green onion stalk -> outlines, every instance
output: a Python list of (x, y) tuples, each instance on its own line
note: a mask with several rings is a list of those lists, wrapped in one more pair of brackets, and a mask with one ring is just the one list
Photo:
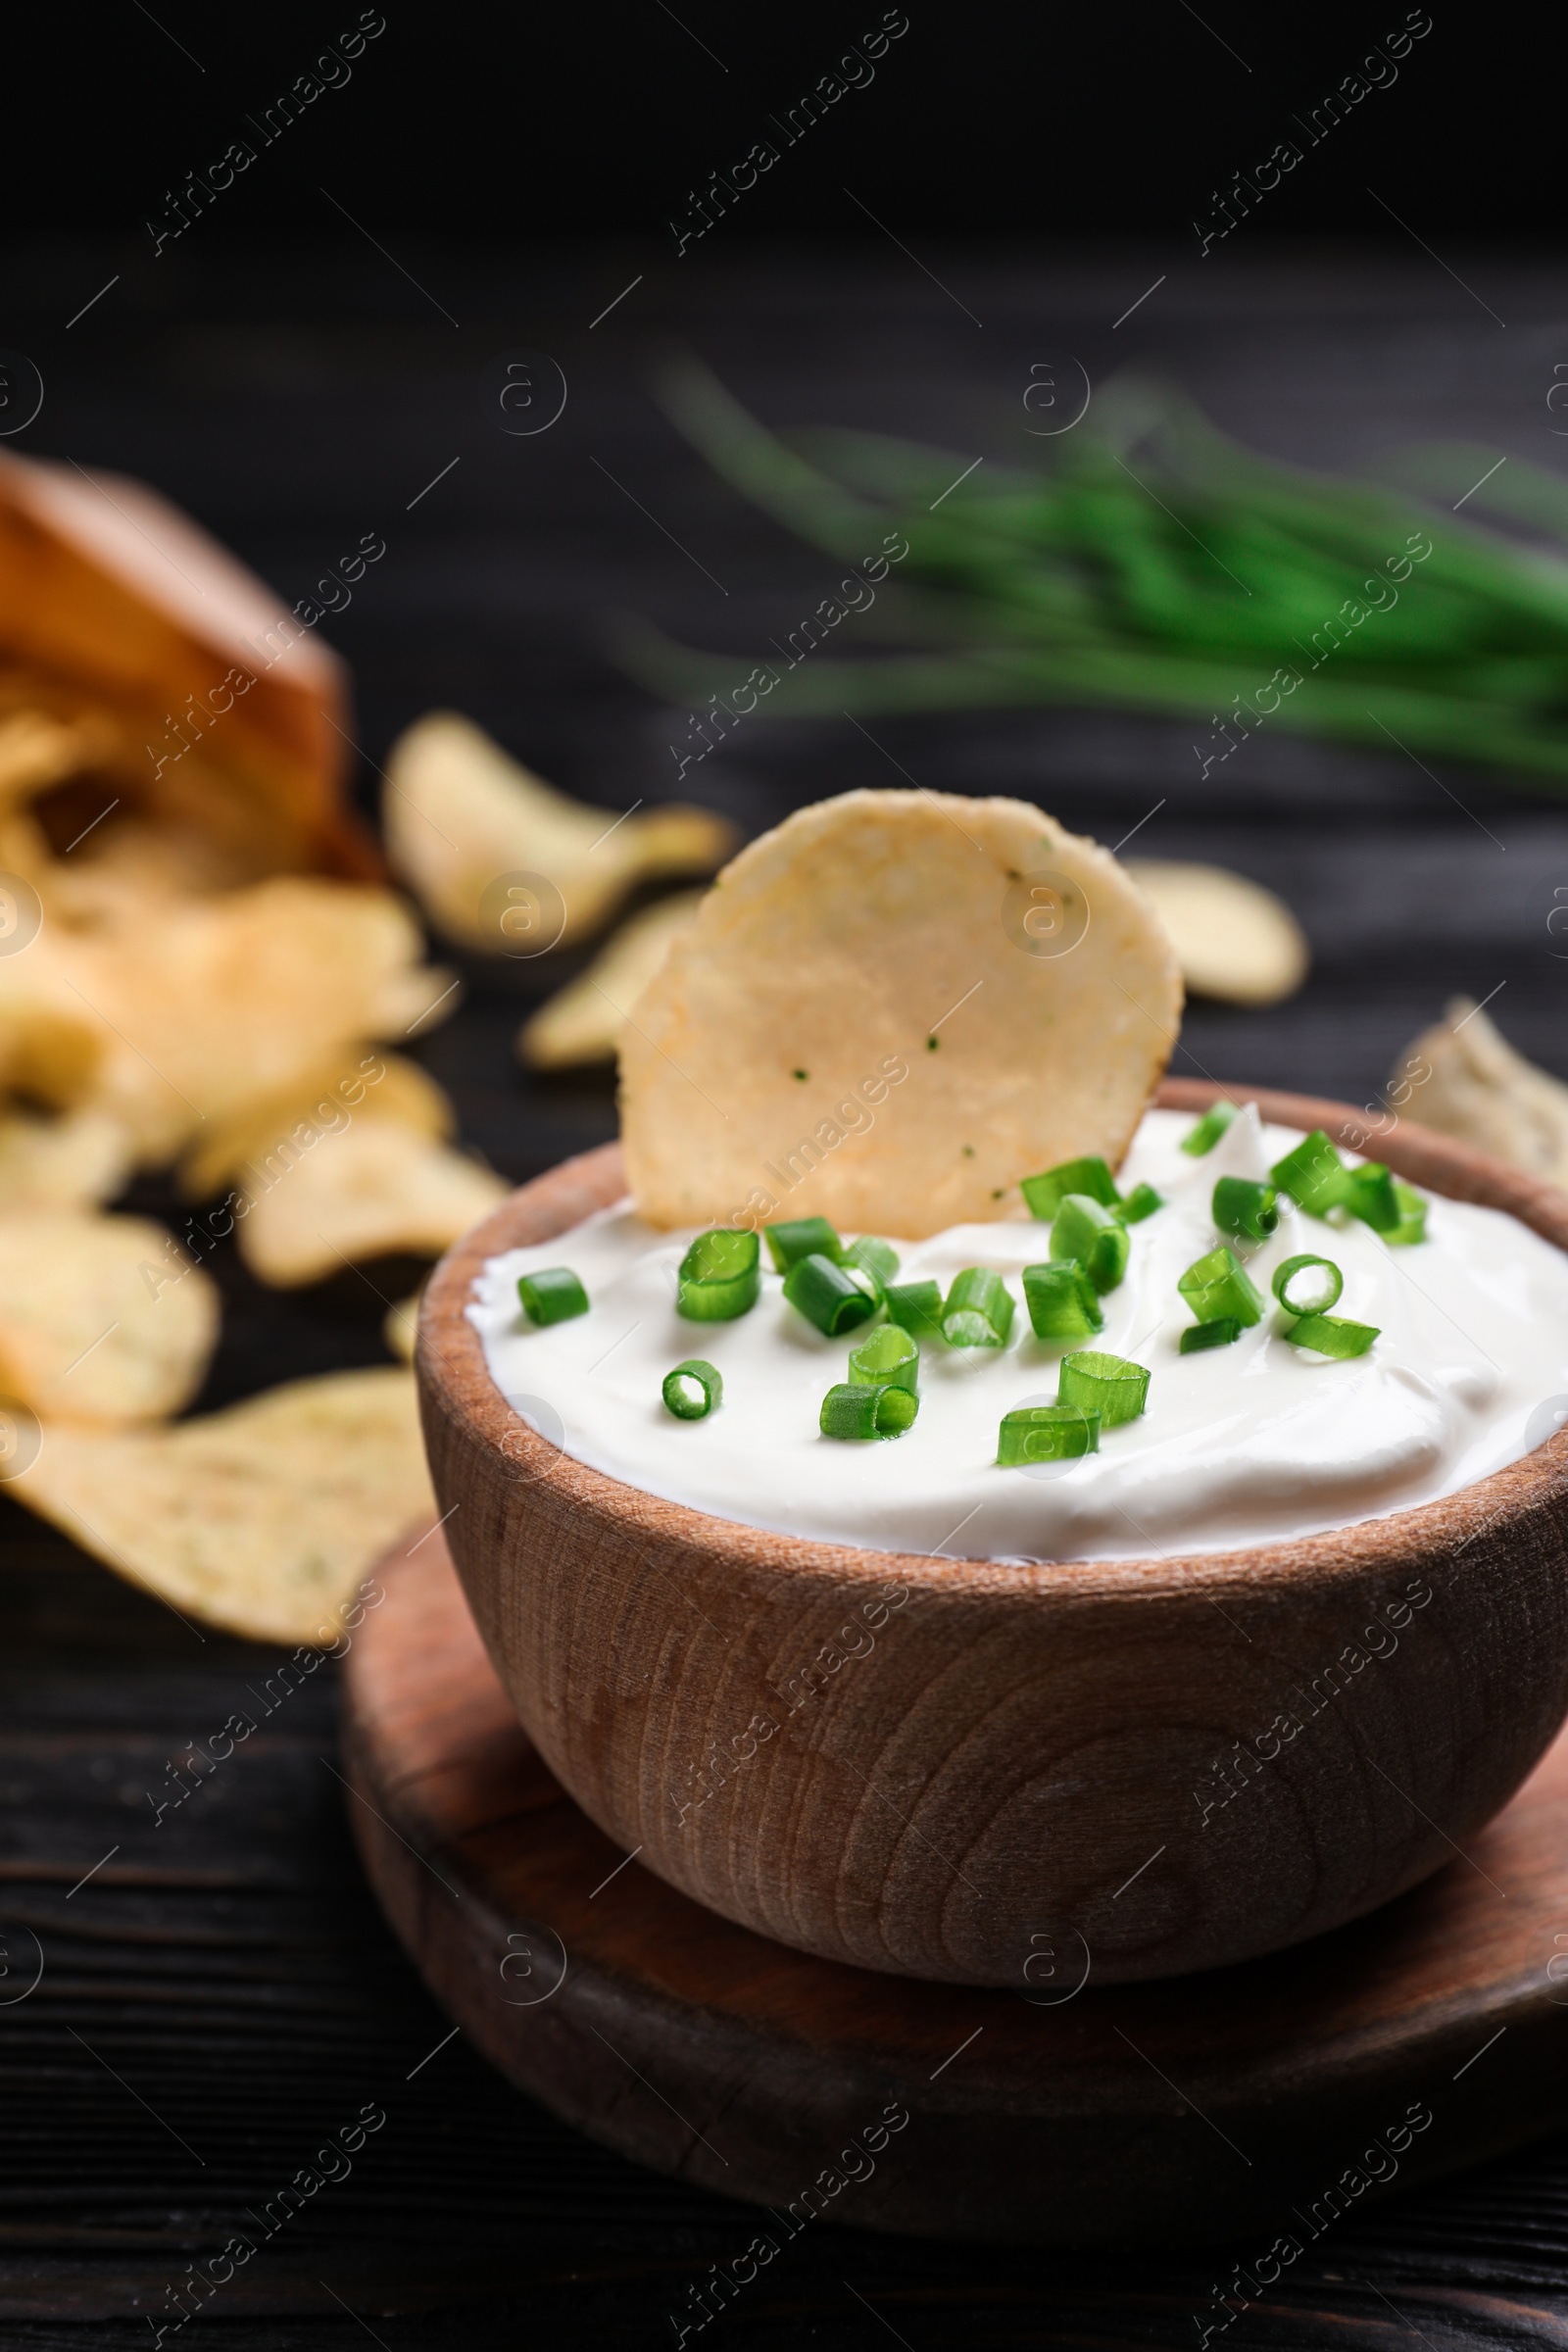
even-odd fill
[[(1045, 466), (973, 465), (972, 454), (838, 429), (779, 437), (757, 422), (703, 367), (688, 361), (662, 380), (667, 413), (727, 482), (799, 536), (846, 564), (864, 565), (879, 548), (906, 548), (857, 613), (857, 637), (897, 647), (878, 656), (763, 662), (775, 683), (748, 706), (770, 715), (866, 714), (1058, 704), (1191, 715), (1207, 730), (1195, 750), (1202, 773), (1261, 726), (1482, 763), (1548, 789), (1568, 778), (1568, 483), (1518, 459), (1461, 443), (1411, 450), (1388, 462), (1382, 483), (1326, 478), (1256, 456), (1220, 435), (1178, 391), (1129, 377), (1113, 381)], [(625, 667), (661, 696), (736, 711), (746, 658), (686, 649), (644, 623), (624, 623), (616, 643)], [(1530, 542), (1489, 525), (1486, 517), (1534, 534)]]

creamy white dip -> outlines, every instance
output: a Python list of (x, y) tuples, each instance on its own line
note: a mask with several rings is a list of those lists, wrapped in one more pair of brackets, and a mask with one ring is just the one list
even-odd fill
[[(1267, 1244), (1233, 1243), (1269, 1308), (1232, 1347), (1181, 1356), (1180, 1334), (1194, 1320), (1176, 1286), (1189, 1264), (1218, 1244), (1209, 1207), (1217, 1176), (1261, 1176), (1301, 1139), (1296, 1131), (1262, 1126), (1250, 1107), (1202, 1157), (1180, 1152), (1192, 1117), (1149, 1112), (1117, 1180), (1124, 1192), (1147, 1180), (1168, 1204), (1133, 1228), (1127, 1276), (1102, 1301), (1105, 1330), (1085, 1342), (1043, 1342), (1032, 1336), (1019, 1273), (1051, 1255), (1046, 1222), (963, 1225), (900, 1249), (899, 1282), (934, 1278), (943, 1288), (966, 1265), (996, 1268), (1017, 1300), (1011, 1339), (1004, 1348), (922, 1348), (919, 1418), (897, 1440), (844, 1443), (818, 1434), (818, 1408), (866, 1328), (829, 1341), (781, 1298), (781, 1277), (766, 1269), (759, 1305), (731, 1323), (695, 1324), (675, 1314), (675, 1273), (692, 1235), (653, 1231), (622, 1203), (550, 1242), (489, 1260), (468, 1308), (496, 1384), (522, 1417), (580, 1461), (659, 1496), (762, 1529), (892, 1550), (1033, 1561), (1214, 1548), (1334, 1528), (1456, 1492), (1524, 1454), (1554, 1425), (1540, 1408), (1568, 1392), (1568, 1257), (1501, 1211), (1432, 1198), (1425, 1243), (1392, 1249), (1362, 1222), (1287, 1211)], [(1057, 1360), (1070, 1345), (1125, 1355), (1152, 1370), (1145, 1415), (1102, 1434), (1100, 1452), (1067, 1463), (997, 1467), (998, 1424), (1009, 1408), (1055, 1399)], [(1307, 1251), (1333, 1258), (1345, 1277), (1335, 1313), (1381, 1329), (1369, 1354), (1334, 1362), (1307, 1354), (1285, 1340), (1269, 1278), (1283, 1259)], [(518, 1306), (518, 1275), (563, 1264), (577, 1272), (592, 1301), (588, 1315), (535, 1329)], [(662, 1404), (662, 1376), (686, 1357), (707, 1358), (723, 1374), (723, 1404), (702, 1421), (678, 1421)]]

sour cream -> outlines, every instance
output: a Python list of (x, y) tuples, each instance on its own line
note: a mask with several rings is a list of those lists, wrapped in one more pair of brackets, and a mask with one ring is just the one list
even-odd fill
[[(1232, 1244), (1269, 1306), (1234, 1346), (1181, 1356), (1180, 1334), (1194, 1320), (1176, 1286), (1187, 1266), (1218, 1244), (1209, 1204), (1217, 1176), (1260, 1176), (1300, 1140), (1297, 1131), (1263, 1126), (1250, 1106), (1202, 1157), (1179, 1150), (1193, 1118), (1156, 1109), (1146, 1115), (1117, 1182), (1152, 1184), (1168, 1204), (1131, 1229), (1127, 1276), (1103, 1300), (1104, 1332), (1075, 1344), (1036, 1340), (1022, 1299), (1021, 1268), (1050, 1257), (1048, 1224), (1024, 1220), (960, 1226), (900, 1248), (900, 1282), (934, 1278), (944, 1290), (966, 1265), (1002, 1273), (1018, 1305), (1009, 1342), (1003, 1349), (922, 1347), (919, 1417), (898, 1440), (843, 1443), (818, 1434), (819, 1403), (865, 1329), (829, 1341), (781, 1298), (781, 1277), (765, 1270), (759, 1305), (732, 1323), (695, 1324), (675, 1314), (676, 1270), (692, 1236), (651, 1230), (626, 1203), (597, 1214), (556, 1240), (489, 1260), (468, 1308), (495, 1383), (519, 1415), (580, 1461), (644, 1492), (763, 1530), (889, 1550), (1031, 1562), (1212, 1549), (1324, 1531), (1457, 1492), (1531, 1450), (1568, 1408), (1568, 1257), (1501, 1211), (1433, 1197), (1424, 1244), (1395, 1248), (1340, 1211), (1326, 1221), (1288, 1208), (1266, 1245)], [(1071, 1462), (997, 1467), (998, 1424), (1011, 1407), (1055, 1400), (1058, 1359), (1069, 1344), (1128, 1356), (1152, 1371), (1145, 1415), (1102, 1434), (1100, 1451)], [(1274, 1268), (1302, 1251), (1333, 1258), (1345, 1277), (1335, 1313), (1380, 1328), (1366, 1356), (1329, 1362), (1290, 1345), (1269, 1287)], [(518, 1307), (517, 1277), (558, 1264), (577, 1272), (592, 1303), (588, 1315), (535, 1329)], [(723, 1404), (704, 1420), (678, 1421), (661, 1402), (664, 1373), (694, 1355), (714, 1363), (724, 1378)]]

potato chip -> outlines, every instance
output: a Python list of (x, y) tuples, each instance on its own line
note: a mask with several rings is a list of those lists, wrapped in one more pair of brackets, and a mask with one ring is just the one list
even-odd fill
[(437, 1256), (506, 1197), (510, 1186), (475, 1161), (396, 1122), (371, 1118), (328, 1137), (253, 1196), (236, 1228), (241, 1254), (259, 1278), (279, 1288), (298, 1287), (367, 1259), (396, 1251)]
[[(187, 1146), (208, 1124), (225, 1125), (254, 1101), (308, 1087), (324, 1066), (351, 1068), (361, 1041), (419, 1032), (454, 1008), (457, 994), (448, 974), (419, 965), (421, 938), (408, 910), (391, 894), (372, 887), (284, 876), (220, 897), (168, 903), (118, 927), (71, 932), (49, 923), (23, 953), (0, 958), (0, 1054), (11, 1037), (29, 1069), (39, 1022), (74, 1023), (99, 1066), (64, 1098), (105, 1110), (132, 1134), (141, 1163), (159, 1165)], [(5, 1071), (8, 1084), (26, 1087), (28, 1076)]]
[[(212, 777), (189, 774), (178, 797), (194, 809), (149, 809), (146, 749), (101, 713), (83, 711), (65, 717), (26, 708), (0, 709), (0, 870), (22, 875), (35, 887), (49, 915), (74, 926), (138, 919), (155, 899), (236, 888), (271, 873), (277, 860), (251, 841), (247, 855), (231, 838), (230, 812)], [(13, 682), (0, 678), (0, 703)]]
[(407, 729), (388, 756), (383, 823), (392, 864), (414, 889), (432, 919), (453, 939), (497, 953), (529, 955), (580, 943), (601, 929), (635, 885), (667, 876), (710, 872), (733, 851), (739, 835), (730, 821), (711, 811), (676, 803), (630, 814), (587, 807), (553, 789), (510, 758), (471, 722), (454, 713), (435, 712)]
[(1301, 987), (1310, 961), (1304, 935), (1287, 906), (1263, 887), (1227, 869), (1205, 864), (1138, 859), (1127, 862), (1126, 871), (1153, 904), (1175, 949), (1187, 988), (1192, 994), (1245, 1005), (1262, 1006), (1283, 1001)]
[(63, 719), (32, 708), (9, 710), (0, 720), (0, 803), (7, 805), (26, 799), (102, 760), (111, 752), (115, 734), (100, 721)]
[(660, 1227), (822, 1213), (842, 1228), (914, 1238), (1017, 1210), (1019, 1177), (1085, 1153), (1119, 1163), (1174, 1044), (1183, 998), (1175, 956), (1151, 907), (1108, 854), (1022, 803), (903, 792), (856, 792), (797, 813), (727, 866), (628, 1018), (620, 1043), (622, 1122), (629, 1180), (641, 1213)]
[(551, 1071), (613, 1058), (622, 1021), (657, 972), (671, 941), (690, 926), (705, 893), (685, 892), (668, 897), (627, 919), (613, 934), (590, 966), (541, 1006), (520, 1029), (516, 1042), (519, 1057), (531, 1068)]
[(0, 959), (0, 1091), (62, 1109), (83, 1104), (102, 1079), (111, 1031), (74, 991), (65, 976), (70, 959), (51, 936), (35, 937), (24, 950)]
[(397, 1537), (434, 1509), (419, 1433), (414, 1377), (399, 1367), (382, 1367), (297, 1381), (212, 1415), (162, 1431), (105, 1432), (46, 1423), (37, 1458), (9, 1491), (107, 1564), (191, 1616), (251, 1640), (331, 1645), (359, 1584)]
[(85, 1109), (53, 1119), (18, 1112), (0, 1118), (0, 1215), (23, 1210), (95, 1207), (119, 1194), (130, 1170), (130, 1149), (124, 1130), (104, 1114)]
[(418, 1312), (423, 1293), (423, 1285), (414, 1293), (388, 1308), (382, 1324), (383, 1339), (390, 1352), (404, 1363), (413, 1364), (416, 1340)]
[(237, 869), (211, 838), (187, 827), (158, 826), (116, 815), (92, 834), (74, 855), (52, 858), (34, 876), (48, 915), (74, 929), (133, 930), (155, 912), (176, 911), (170, 903), (231, 891), (258, 878)]
[(1392, 1076), (1386, 1092), (1390, 1103), (1422, 1124), (1568, 1188), (1568, 1086), (1529, 1062), (1507, 1044), (1487, 1014), (1468, 998), (1451, 1001), (1443, 1021), (1417, 1036)]
[(305, 1081), (249, 1100), (225, 1119), (209, 1121), (179, 1170), (182, 1188), (190, 1199), (205, 1199), (232, 1182), (250, 1190), (262, 1189), (328, 1135), (342, 1132), (358, 1118), (375, 1117), (394, 1121), (415, 1133), (440, 1142), (455, 1132), (455, 1116), (448, 1097), (422, 1067), (399, 1054), (350, 1047)]
[(154, 1419), (179, 1410), (199, 1389), (219, 1334), (219, 1298), (211, 1279), (182, 1253), (165, 1228), (134, 1216), (100, 1216), (63, 1209), (0, 1214), (0, 1390), (32, 1407), (42, 1418), (116, 1423)]

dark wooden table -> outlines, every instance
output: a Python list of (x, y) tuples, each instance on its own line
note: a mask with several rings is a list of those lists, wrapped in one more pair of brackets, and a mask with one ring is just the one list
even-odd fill
[[(57, 244), (9, 256), (6, 339), (43, 369), (45, 409), (20, 446), (139, 472), (187, 506), (292, 600), (368, 529), (389, 548), (332, 631), (359, 678), (362, 745), (373, 762), (403, 723), (436, 704), (465, 709), (564, 786), (617, 808), (673, 794), (672, 719), (614, 671), (602, 631), (617, 610), (748, 656), (815, 603), (824, 567), (714, 484), (664, 424), (646, 390), (652, 362), (673, 337), (696, 347), (766, 416), (906, 429), (971, 454), (1022, 455), (1011, 387), (1019, 357), (1076, 353), (1098, 384), (1116, 364), (1152, 365), (1180, 378), (1221, 423), (1282, 456), (1348, 466), (1402, 440), (1459, 434), (1556, 463), (1544, 395), (1567, 349), (1555, 277), (1488, 254), (1447, 256), (1508, 328), (1418, 251), (1398, 270), (1332, 252), (1214, 267), (1135, 249), (1036, 260), (959, 251), (921, 254), (960, 304), (889, 246), (673, 265), (631, 247), (573, 256), (398, 248), (415, 284), (366, 242), (286, 252), (198, 245), (153, 268), (127, 251)], [(13, 1507), (0, 1502), (0, 2340), (8, 2346), (141, 2345), (179, 2314), (178, 2283), (367, 2107), (386, 2118), (352, 2161), (172, 2342), (241, 2347), (668, 2342), (688, 2283), (746, 2246), (749, 2211), (602, 2154), (514, 2093), (451, 2032), (383, 1927), (355, 1862), (334, 1769), (334, 1692), (327, 1673), (290, 1698), (185, 1807), (157, 1823), (150, 1791), (273, 1670), (270, 1653), (191, 1632)], [(877, 723), (877, 748), (844, 721), (754, 725), (686, 780), (755, 830), (826, 792), (892, 781), (1026, 795), (1112, 844), (1162, 802), (1138, 838), (1148, 855), (1214, 857), (1282, 890), (1312, 936), (1314, 975), (1292, 1004), (1258, 1015), (1195, 1006), (1175, 1067), (1367, 1101), (1407, 1040), (1457, 990), (1484, 999), (1522, 1050), (1568, 1076), (1564, 968), (1545, 921), (1568, 875), (1568, 815), (1477, 775), (1262, 736), (1201, 783), (1190, 725), (1049, 712)], [(1568, 2134), (1423, 2195), (1360, 2208), (1226, 2333), (1227, 2346), (1568, 2343)], [(828, 2228), (803, 2236), (714, 2326), (713, 2340), (750, 2345), (1186, 2345), (1228, 2252), (1078, 2258), (891, 2241)], [(608, 1080), (527, 1084), (510, 1058), (515, 1022), (558, 974), (470, 968), (466, 1003), (421, 1054), (459, 1102), (466, 1135), (517, 1179), (613, 1132)], [(287, 1300), (220, 1260), (228, 1313), (206, 1405), (302, 1372), (380, 1360), (379, 1316), (403, 1270), (382, 1267)], [(532, 439), (502, 436), (479, 408), (484, 364), (517, 347), (553, 353), (570, 387), (560, 422)], [(117, 268), (122, 283), (72, 329), (65, 322)], [(1168, 281), (1118, 330), (1110, 323), (1163, 269)], [(173, 1211), (153, 1183), (136, 1204)]]

